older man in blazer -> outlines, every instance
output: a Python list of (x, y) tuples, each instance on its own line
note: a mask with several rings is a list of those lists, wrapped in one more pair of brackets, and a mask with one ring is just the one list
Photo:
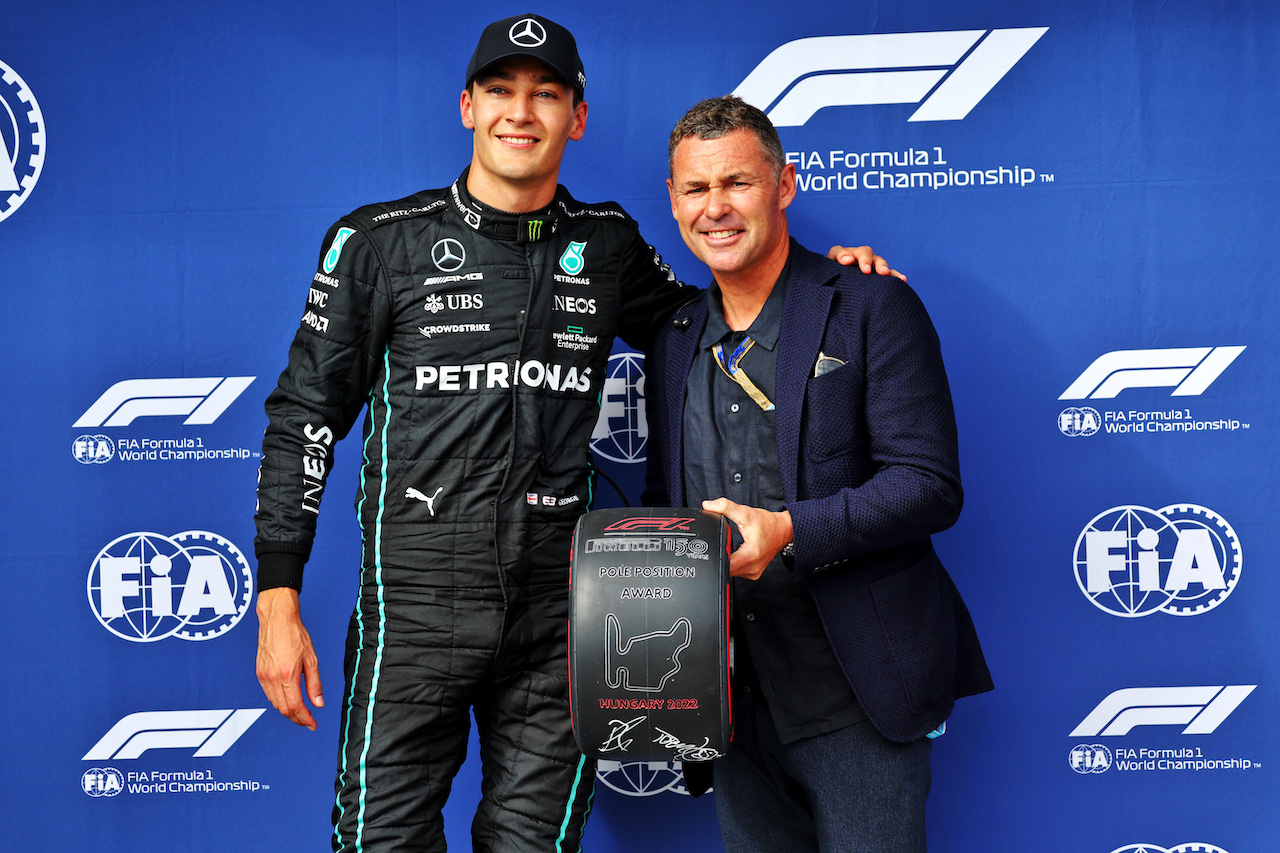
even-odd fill
[[(944, 726), (956, 698), (989, 690), (992, 683), (968, 612), (928, 538), (956, 522), (962, 503), (954, 412), (936, 334), (920, 299), (900, 280), (842, 267), (808, 251), (789, 237), (785, 210), (796, 194), (795, 174), (766, 115), (734, 97), (700, 102), (677, 125), (669, 142), (671, 207), (687, 246), (712, 269), (715, 281), (708, 293), (678, 311), (650, 354), (646, 394), (651, 434), (646, 503), (720, 511), (734, 523), (735, 741), (727, 757), (711, 764), (723, 842), (732, 851), (833, 850), (915, 853), (925, 850), (924, 805), (930, 783), (931, 738)], [(691, 789), (704, 791), (710, 779), (705, 766), (685, 765)]]

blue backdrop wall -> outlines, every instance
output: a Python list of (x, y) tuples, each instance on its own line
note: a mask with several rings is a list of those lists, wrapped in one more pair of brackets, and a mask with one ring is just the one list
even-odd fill
[[(618, 199), (688, 282), (709, 280), (673, 229), (664, 185), (666, 132), (697, 98), (736, 90), (771, 113), (801, 180), (791, 230), (812, 247), (869, 242), (909, 275), (940, 331), (957, 404), (968, 502), (960, 523), (936, 542), (973, 611), (998, 688), (961, 704), (935, 751), (930, 833), (936, 850), (1251, 852), (1276, 849), (1277, 675), (1277, 290), (1268, 283), (1280, 211), (1277, 150), (1280, 8), (1264, 0), (1142, 2), (1007, 0), (776, 4), (750, 0), (733, 8), (694, 0), (629, 6), (551, 2), (536, 9), (576, 31), (588, 73), (589, 131), (568, 153), (561, 181), (583, 200)], [(1, 624), (6, 848), (30, 850), (313, 850), (327, 847), (343, 634), (356, 587), (355, 446), (341, 447), (303, 603), (331, 701), (313, 735), (270, 710), (254, 678), (252, 518), (263, 401), (283, 365), (326, 226), (353, 207), (452, 182), (471, 152), (457, 112), (464, 67), (484, 23), (528, 10), (523, 3), (105, 3), (15, 0), (0, 21), (0, 266), (10, 325), (1, 342), (7, 479), (0, 540), (11, 605)], [(712, 802), (686, 797), (672, 765), (604, 764), (586, 842), (592, 851), (718, 850)], [(618, 349), (596, 445), (601, 468), (634, 500), (644, 459), (642, 362)], [(465, 850), (479, 769), (465, 767), (446, 815), (453, 846)]]

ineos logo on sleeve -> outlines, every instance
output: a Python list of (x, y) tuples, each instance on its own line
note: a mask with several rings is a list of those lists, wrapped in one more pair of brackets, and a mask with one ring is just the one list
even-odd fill
[(513, 25), (509, 31), (510, 41), (517, 46), (529, 48), (539, 46), (545, 43), (547, 37), (544, 27), (537, 21), (532, 18), (524, 18)]
[(460, 268), (466, 260), (465, 250), (460, 242), (452, 238), (445, 238), (436, 242), (432, 249), (432, 259), (439, 270), (446, 272), (451, 272)]

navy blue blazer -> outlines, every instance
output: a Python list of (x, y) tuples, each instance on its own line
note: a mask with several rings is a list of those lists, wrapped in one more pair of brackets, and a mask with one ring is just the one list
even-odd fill
[[(852, 688), (873, 725), (888, 739), (905, 743), (923, 736), (947, 720), (956, 698), (990, 690), (993, 686), (970, 615), (928, 538), (956, 522), (962, 502), (954, 412), (937, 336), (919, 297), (904, 283), (892, 277), (865, 274), (809, 252), (793, 240), (778, 348), (775, 400), (778, 452), (785, 498), (794, 529), (796, 579), (810, 588), (828, 638)], [(648, 360), (646, 400), (650, 430), (645, 504), (683, 506), (682, 421), (687, 377), (707, 319), (707, 300), (698, 299), (680, 309), (659, 334)], [(846, 363), (816, 378), (813, 370), (820, 353)]]

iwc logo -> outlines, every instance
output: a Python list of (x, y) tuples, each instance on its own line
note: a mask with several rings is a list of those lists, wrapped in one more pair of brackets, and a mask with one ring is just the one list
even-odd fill
[(680, 763), (676, 762), (653, 761), (649, 762), (621, 762), (601, 759), (597, 764), (596, 778), (608, 788), (621, 794), (632, 797), (649, 797), (669, 791), (687, 796), (688, 794)]
[(1074, 564), (1078, 586), (1095, 606), (1112, 615), (1129, 618), (1145, 616), (1158, 611), (1178, 616), (1198, 615), (1218, 606), (1230, 595), (1239, 581), (1243, 554), (1235, 532), (1226, 520), (1210, 509), (1192, 504), (1176, 504), (1157, 509), (1129, 505), (1109, 509), (1092, 519), (1079, 536), (1075, 547)]
[(106, 629), (117, 636), (133, 642), (154, 642), (173, 636), (187, 640), (208, 640), (227, 632), (238, 623), (248, 609), (253, 590), (252, 574), (243, 553), (225, 538), (205, 531), (186, 531), (170, 536), (147, 532), (132, 533), (117, 538), (101, 550), (92, 563), (87, 582), (88, 599), (95, 616)]
[(40, 176), (44, 162), (46, 147), (44, 122), (41, 111), (29, 87), (17, 73), (0, 61), (0, 107), (4, 107), (0, 114), (0, 222), (13, 214), (29, 196)]
[(604, 459), (624, 463), (637, 463), (645, 461), (645, 450), (647, 443), (647, 425), (644, 392), (645, 376), (643, 366), (643, 356), (633, 351), (610, 356), (609, 371), (600, 400), (600, 414), (591, 439), (592, 450)]

